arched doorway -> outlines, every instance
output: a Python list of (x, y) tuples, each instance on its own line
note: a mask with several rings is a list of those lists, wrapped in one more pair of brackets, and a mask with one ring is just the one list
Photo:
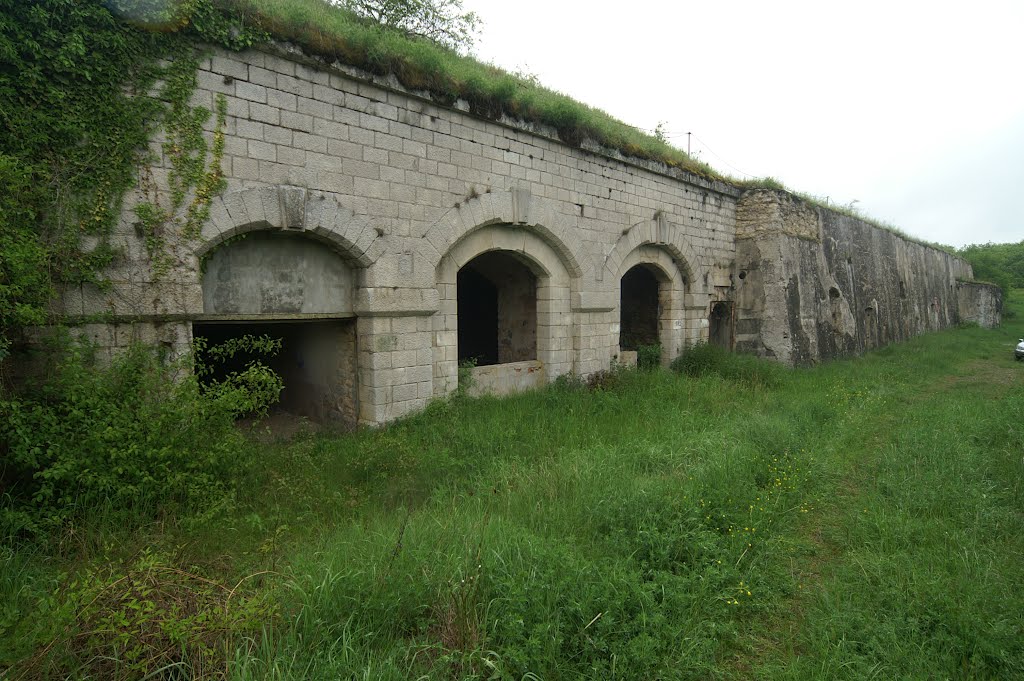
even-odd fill
[[(262, 361), (281, 376), (285, 385), (278, 408), (292, 415), (355, 426), (357, 416), (356, 391), (356, 333), (353, 307), (354, 269), (337, 253), (323, 243), (301, 236), (278, 232), (249, 232), (240, 238), (220, 245), (204, 260), (202, 276), (203, 316), (193, 322), (193, 336), (214, 345), (245, 335), (265, 335), (282, 340), (282, 349), (275, 357)], [(245, 357), (240, 357), (215, 369), (214, 377), (236, 370)]]
[(454, 244), (438, 263), (436, 273), (440, 311), (433, 319), (434, 341), (434, 395), (447, 395), (458, 388), (460, 377), (470, 376), (474, 393), (502, 394), (522, 391), (543, 385), (550, 379), (571, 371), (573, 366), (572, 312), (570, 308), (570, 279), (567, 267), (556, 250), (539, 235), (512, 225), (498, 224), (478, 228)]
[(659, 331), (659, 320), (661, 315), (659, 294), (660, 286), (658, 279), (647, 265), (639, 264), (628, 270), (620, 281), (620, 331), (619, 346), (622, 351), (637, 351), (642, 347), (660, 344)]
[(472, 363), (478, 367), (537, 359), (537, 278), (522, 262), (509, 252), (494, 251), (479, 255), (461, 268), (457, 275), (458, 355), (460, 363)]

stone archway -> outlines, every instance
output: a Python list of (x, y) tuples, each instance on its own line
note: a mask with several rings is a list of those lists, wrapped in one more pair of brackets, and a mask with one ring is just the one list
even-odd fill
[(705, 293), (707, 285), (706, 280), (707, 271), (704, 259), (698, 251), (692, 247), (681, 229), (666, 220), (665, 216), (660, 215), (655, 219), (646, 221), (633, 226), (617, 242), (605, 260), (604, 267), (604, 276), (610, 277), (614, 280), (624, 272), (627, 258), (640, 247), (653, 246), (667, 254), (672, 262), (671, 270), (680, 272), (683, 284), (693, 293)]
[[(192, 335), (216, 344), (246, 335), (265, 335), (282, 340), (282, 349), (276, 357), (264, 361), (282, 377), (285, 385), (278, 408), (293, 415), (355, 427), (359, 415), (356, 314), (356, 279), (359, 271), (372, 263), (381, 251), (375, 232), (328, 195), (309, 196), (304, 188), (269, 186), (233, 192), (217, 198), (211, 209), (211, 218), (203, 229), (204, 242), (198, 249), (203, 309), (192, 321)], [(229, 363), (216, 371), (228, 372), (233, 369)]]
[(304, 188), (284, 185), (267, 185), (230, 192), (214, 198), (210, 205), (210, 215), (201, 232), (203, 242), (196, 250), (196, 254), (201, 260), (223, 243), (250, 232), (277, 230), (294, 234), (302, 234), (326, 244), (354, 267), (367, 267), (373, 264), (384, 250), (380, 235), (366, 219), (343, 206), (337, 196), (322, 192), (310, 192)]
[[(541, 385), (548, 380), (572, 370), (572, 314), (570, 308), (570, 278), (568, 270), (553, 247), (536, 234), (513, 225), (489, 225), (474, 231), (454, 245), (438, 264), (436, 278), (440, 299), (440, 312), (434, 318), (434, 395), (446, 395), (457, 388), (460, 351), (460, 279), (464, 287), (474, 277), (489, 282), (493, 289), (495, 312), (493, 322), (496, 326), (494, 360), (473, 372), (482, 391), (511, 392)], [(475, 303), (462, 296), (464, 304), (476, 304), (483, 310), (488, 306), (483, 291)], [(500, 299), (504, 294), (509, 319), (502, 320)], [(519, 359), (530, 354), (535, 356), (531, 359)], [(503, 342), (507, 345), (504, 353), (500, 347)], [(498, 338), (504, 330), (505, 338)]]
[[(285, 384), (277, 408), (292, 415), (356, 426), (357, 412), (356, 325), (353, 310), (355, 269), (324, 244), (297, 234), (276, 231), (246, 232), (243, 238), (224, 243), (207, 256), (202, 274), (203, 315), (192, 323), (193, 336), (214, 345), (246, 335), (265, 336), (281, 340), (281, 351), (274, 357), (260, 359), (280, 376)], [(216, 377), (239, 369), (247, 358), (244, 353), (214, 368)]]
[[(614, 354), (618, 354), (620, 358), (632, 361), (633, 354), (625, 355), (636, 351), (638, 342), (647, 345), (658, 343), (661, 347), (661, 362), (665, 365), (677, 356), (688, 339), (698, 331), (697, 325), (685, 304), (688, 289), (685, 276), (672, 256), (660, 247), (652, 245), (641, 245), (622, 259), (617, 279), (620, 283), (620, 293), (618, 306), (619, 331)], [(646, 329), (638, 338), (629, 338), (630, 334), (636, 332), (626, 326), (632, 313), (639, 312), (634, 308), (640, 303), (648, 309), (639, 311)], [(641, 295), (642, 300), (630, 299), (627, 286), (630, 273), (642, 279), (641, 287), (646, 290), (646, 295)]]

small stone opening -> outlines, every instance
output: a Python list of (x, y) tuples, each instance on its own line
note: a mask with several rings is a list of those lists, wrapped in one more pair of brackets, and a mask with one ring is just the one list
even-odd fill
[(660, 315), (659, 296), (660, 283), (648, 267), (641, 265), (635, 265), (621, 278), (620, 293), (620, 334), (619, 345), (621, 350), (628, 351), (638, 350), (642, 346), (659, 344), (659, 319)]
[(709, 325), (709, 343), (727, 349), (732, 349), (733, 341), (733, 306), (732, 302), (723, 301), (714, 303), (711, 310)]
[(480, 255), (465, 265), (457, 274), (458, 362), (474, 362), (478, 367), (537, 359), (537, 278), (519, 259), (507, 252), (495, 251)]
[(241, 371), (251, 360), (258, 359), (281, 376), (284, 386), (278, 404), (273, 408), (273, 412), (308, 418), (318, 422), (330, 422), (354, 429), (357, 420), (356, 385), (356, 340), (355, 319), (342, 320), (259, 322), (193, 322), (193, 337), (205, 340), (209, 347), (244, 335), (268, 336), (282, 341), (281, 351), (274, 357), (241, 353), (212, 367), (212, 373), (207, 380), (221, 380), (232, 372)]
[(834, 331), (839, 332), (841, 326), (842, 318), (841, 293), (838, 288), (832, 286), (829, 290), (829, 295), (831, 314)]

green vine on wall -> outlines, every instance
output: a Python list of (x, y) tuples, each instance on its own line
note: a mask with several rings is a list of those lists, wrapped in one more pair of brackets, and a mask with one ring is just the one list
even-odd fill
[[(0, 361), (5, 357), (11, 342), (23, 327), (55, 322), (52, 301), (64, 287), (88, 283), (103, 285), (103, 272), (122, 255), (110, 243), (127, 191), (138, 184), (147, 195), (156, 187), (146, 164), (149, 141), (161, 125), (165, 128), (171, 167), (169, 206), (150, 201), (135, 212), (156, 272), (164, 266), (167, 220), (178, 214), (177, 227), (185, 237), (198, 235), (213, 196), (224, 187), (220, 168), (227, 103), (219, 98), (214, 111), (188, 106), (196, 86), (197, 42), (241, 50), (265, 39), (265, 34), (248, 28), (212, 0), (32, 0), (0, 0), (0, 175)], [(212, 143), (208, 145), (201, 128), (213, 112), (217, 117)]]
[(223, 191), (226, 186), (222, 166), (224, 150), (227, 113), (227, 100), (225, 95), (219, 93), (216, 98), (216, 113), (214, 137), (212, 145), (210, 166), (196, 184), (195, 197), (188, 210), (184, 226), (185, 237), (198, 238), (203, 225), (209, 217), (210, 206), (212, 198)]
[(149, 199), (134, 206), (138, 231), (144, 238), (154, 277), (164, 276), (173, 264), (169, 243), (173, 238), (172, 230), (185, 239), (197, 239), (208, 216), (212, 198), (224, 189), (225, 184), (222, 167), (228, 101), (222, 93), (216, 97), (216, 113), (212, 144), (208, 145), (204, 133), (204, 126), (212, 114), (206, 107), (189, 105), (196, 88), (196, 73), (199, 66), (199, 56), (189, 47), (189, 52), (178, 55), (169, 64), (159, 98), (169, 104), (164, 121), (165, 140), (161, 146), (163, 154), (172, 163), (168, 178), (169, 206), (164, 207), (160, 197), (161, 188), (153, 180), (149, 164), (156, 160), (150, 157), (144, 158), (140, 172), (140, 186)]

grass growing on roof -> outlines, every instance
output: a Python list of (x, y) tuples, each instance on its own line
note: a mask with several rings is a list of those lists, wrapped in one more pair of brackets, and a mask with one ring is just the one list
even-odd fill
[(564, 142), (576, 147), (587, 139), (634, 158), (657, 161), (709, 179), (726, 179), (708, 165), (695, 161), (683, 152), (594, 108), (501, 69), (422, 40), (415, 40), (364, 21), (344, 9), (331, 6), (321, 0), (222, 0), (229, 10), (263, 29), (279, 40), (295, 42), (317, 55), (360, 68), (377, 75), (394, 75), (403, 86), (412, 90), (426, 91), (443, 103), (463, 98), (476, 115), (496, 119), (503, 116), (553, 127)]
[(818, 197), (790, 190), (772, 177), (743, 181), (720, 173), (653, 135), (617, 120), (608, 114), (520, 76), (423, 40), (414, 40), (361, 19), (343, 8), (332, 6), (321, 0), (216, 0), (232, 12), (263, 29), (276, 39), (297, 43), (314, 54), (365, 70), (378, 76), (394, 75), (405, 88), (428, 92), (442, 104), (464, 99), (474, 114), (491, 120), (505, 117), (552, 127), (563, 142), (577, 147), (587, 140), (631, 158), (660, 162), (710, 180), (718, 180), (742, 188), (767, 188), (785, 191), (819, 207), (853, 217), (917, 243), (955, 254), (952, 248), (907, 234), (892, 224), (868, 216), (852, 206), (829, 204)]

